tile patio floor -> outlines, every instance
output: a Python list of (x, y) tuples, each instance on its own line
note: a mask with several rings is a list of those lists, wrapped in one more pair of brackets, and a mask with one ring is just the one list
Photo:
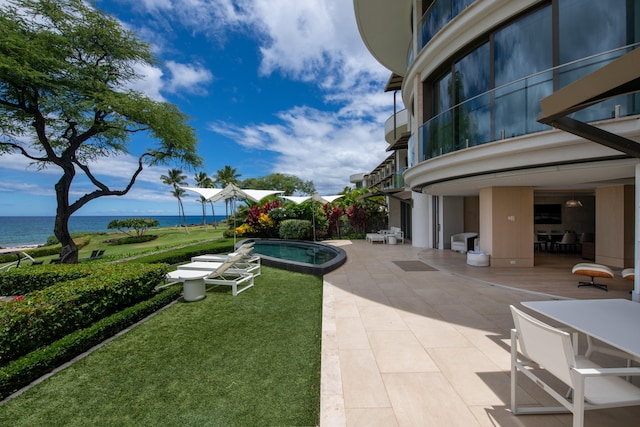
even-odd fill
[[(571, 426), (571, 415), (514, 416), (509, 412), (510, 330), (513, 324), (508, 306), (523, 301), (549, 299), (549, 294), (570, 298), (628, 298), (632, 284), (621, 279), (601, 282), (610, 284), (610, 292), (605, 292), (592, 288), (577, 288), (577, 277), (570, 273), (571, 265), (582, 260), (573, 256), (539, 254), (535, 268), (499, 268), (466, 266), (464, 254), (398, 245), (371, 244), (364, 241), (333, 241), (347, 251), (348, 259), (344, 266), (324, 276), (321, 394), (321, 427), (430, 426)], [(587, 411), (585, 426), (636, 426), (640, 424), (640, 407)], [(545, 393), (524, 378), (519, 384), (525, 389), (521, 395), (528, 403), (550, 402)], [(392, 261), (417, 260), (436, 269), (430, 271), (405, 271)]]

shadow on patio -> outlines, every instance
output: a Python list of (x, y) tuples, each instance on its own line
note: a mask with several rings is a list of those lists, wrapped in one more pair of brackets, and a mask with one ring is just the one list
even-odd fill
[[(508, 409), (509, 401), (510, 350), (509, 331), (513, 325), (508, 305), (526, 301), (559, 298), (628, 298), (633, 283), (618, 278), (602, 282), (610, 285), (610, 291), (606, 292), (593, 288), (576, 288), (579, 277), (571, 275), (571, 266), (582, 260), (566, 255), (542, 255), (536, 259), (536, 268), (496, 268), (467, 266), (465, 254), (416, 248), (406, 245), (376, 245), (360, 241), (335, 241), (348, 252), (347, 264), (324, 276), (321, 426), (452, 426), (562, 426), (571, 425), (571, 415), (512, 416)], [(640, 407), (592, 411), (586, 414), (586, 425), (635, 425), (640, 415)], [(523, 399), (532, 404), (549, 400), (535, 385), (523, 380)], [(393, 261), (421, 261), (421, 264), (402, 264)]]

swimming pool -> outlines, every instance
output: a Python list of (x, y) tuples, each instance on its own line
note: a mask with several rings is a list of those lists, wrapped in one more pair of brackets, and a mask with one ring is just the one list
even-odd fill
[(262, 264), (274, 267), (308, 274), (321, 275), (334, 270), (346, 262), (346, 253), (343, 249), (329, 245), (317, 242), (304, 241), (280, 239), (255, 239), (251, 238), (238, 242), (238, 246), (246, 242), (254, 241), (253, 252), (260, 255)]

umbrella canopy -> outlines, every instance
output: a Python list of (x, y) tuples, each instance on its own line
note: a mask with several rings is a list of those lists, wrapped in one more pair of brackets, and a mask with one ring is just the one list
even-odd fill
[(215, 201), (233, 198), (238, 198), (247, 199), (256, 202), (270, 195), (281, 193), (284, 191), (274, 190), (262, 190), (246, 189), (242, 189), (233, 184), (229, 184), (217, 194), (210, 199)]
[(217, 194), (209, 199), (215, 202), (220, 200), (231, 199), (233, 200), (234, 222), (234, 248), (236, 243), (236, 225), (235, 202), (238, 198), (247, 199), (251, 201), (256, 202), (270, 195), (281, 193), (284, 191), (274, 190), (264, 190), (242, 189), (233, 184), (229, 184)]

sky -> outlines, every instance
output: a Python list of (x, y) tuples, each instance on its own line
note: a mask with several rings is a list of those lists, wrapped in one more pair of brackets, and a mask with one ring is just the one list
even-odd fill
[[(393, 113), (393, 93), (384, 93), (384, 87), (391, 73), (372, 57), (359, 36), (351, 0), (97, 0), (95, 6), (112, 15), (150, 44), (158, 62), (157, 66), (138, 70), (146, 77), (132, 87), (154, 99), (172, 103), (189, 116), (198, 140), (197, 150), (205, 165), (197, 170), (184, 170), (189, 185), (195, 186), (194, 174), (201, 171), (211, 176), (227, 165), (237, 169), (240, 180), (277, 173), (288, 174), (313, 183), (321, 195), (337, 194), (347, 187), (352, 174), (369, 172), (385, 159), (384, 123)], [(55, 166), (40, 171), (21, 155), (0, 155), (0, 216), (55, 215), (56, 204), (54, 184), (62, 174)], [(128, 195), (104, 197), (90, 202), (74, 215), (177, 215), (178, 203), (160, 179), (174, 164), (145, 169)], [(129, 154), (101, 159), (90, 166), (113, 189), (123, 189), (135, 169), (140, 151), (154, 144), (153, 139), (131, 140)], [(71, 201), (94, 189), (79, 173), (71, 189)], [(184, 202), (186, 215), (199, 215), (202, 211), (194, 192)]]

